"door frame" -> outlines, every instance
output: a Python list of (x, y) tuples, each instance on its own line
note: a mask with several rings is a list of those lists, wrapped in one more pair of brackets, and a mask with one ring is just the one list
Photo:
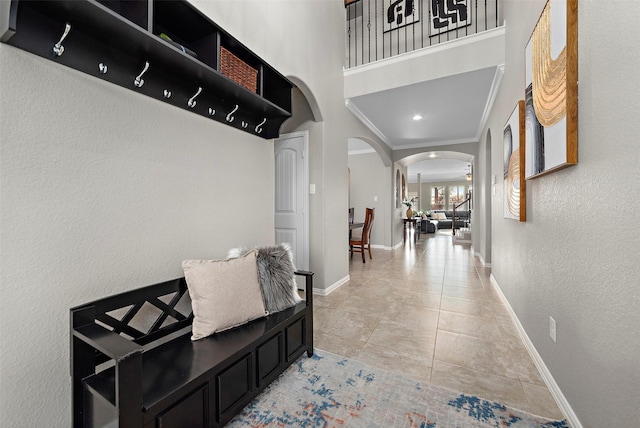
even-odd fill
[[(301, 188), (301, 195), (303, 206), (303, 232), (304, 244), (302, 250), (302, 264), (296, 259), (296, 269), (301, 270), (309, 270), (310, 263), (309, 250), (310, 246), (309, 239), (309, 191), (310, 187), (309, 182), (309, 130), (304, 130), (281, 134), (278, 138), (274, 139), (274, 162), (276, 145), (279, 140), (301, 137), (303, 138), (303, 182)], [(275, 189), (276, 183), (274, 183), (274, 199), (276, 193)], [(275, 235), (275, 223), (274, 225), (274, 237)]]

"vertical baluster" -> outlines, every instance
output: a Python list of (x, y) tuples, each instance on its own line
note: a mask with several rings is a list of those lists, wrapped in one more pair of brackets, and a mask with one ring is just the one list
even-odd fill
[[(414, 18), (414, 22), (412, 25), (412, 51), (415, 51), (415, 16)], [(414, 15), (418, 13), (418, 12), (415, 8), (415, 3), (414, 5)]]
[[(404, 53), (408, 52), (407, 51), (407, 26), (405, 21), (404, 30)], [(406, 15), (405, 18), (406, 20)]]
[(348, 68), (351, 68), (351, 4), (350, 4), (348, 5), (347, 6), (347, 21), (348, 27), (347, 31), (348, 45), (348, 51), (347, 56)]
[(486, 31), (488, 29), (487, 12), (487, 0), (485, 0), (485, 9), (484, 7), (485, 13), (485, 26), (484, 30)]
[(376, 62), (378, 59), (378, 35), (377, 37), (378, 31), (378, 24), (377, 5), (377, 1), (373, 0), (374, 2), (374, 17), (375, 45), (375, 56)]
[(367, 4), (368, 24), (367, 22), (368, 34), (368, 63), (372, 62), (371, 61), (371, 19), (370, 8), (371, 2), (369, 1), (368, 0)]
[[(424, 47), (424, 39), (425, 41), (424, 32), (424, 5), (422, 8), (422, 16), (420, 16), (420, 47)], [(429, 11), (429, 7), (427, 4), (427, 20), (429, 20), (429, 14), (428, 9)], [(427, 41), (429, 41), (429, 45), (431, 45), (431, 43), (429, 40), (429, 36), (427, 33)]]
[(475, 16), (475, 32), (477, 35), (478, 31), (478, 0), (474, 0)]
[(354, 2), (354, 24), (354, 34), (355, 40), (354, 45), (355, 51), (355, 66), (359, 65), (358, 64), (358, 53), (357, 46), (358, 48), (357, 33), (357, 6), (360, 2)]
[(396, 54), (397, 56), (400, 52), (400, 32), (398, 29), (397, 40), (397, 49)]
[[(465, 25), (465, 36), (468, 36), (469, 34), (469, 26), (467, 25)], [(469, 5), (467, 5), (467, 19), (469, 19)]]

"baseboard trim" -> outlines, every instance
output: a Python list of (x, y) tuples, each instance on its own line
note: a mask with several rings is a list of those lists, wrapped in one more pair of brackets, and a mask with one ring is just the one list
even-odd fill
[(313, 294), (324, 296), (328, 295), (349, 281), (350, 277), (350, 275), (348, 275), (333, 284), (328, 287), (323, 289), (319, 288), (313, 288)]
[(479, 252), (475, 252), (474, 254), (478, 257), (483, 267), (487, 267), (485, 268), (491, 267), (491, 263), (487, 263), (484, 259), (481, 253)]
[(377, 245), (372, 244), (370, 248), (381, 249), (388, 251), (390, 251), (398, 248), (404, 244), (402, 242), (397, 244), (396, 245), (391, 247), (377, 244)]
[(493, 274), (491, 274), (490, 279), (491, 283), (507, 309), (514, 325), (529, 354), (533, 360), (540, 374), (551, 393), (559, 408), (572, 428), (583, 428), (583, 427), (569, 403), (544, 362), (542, 358), (531, 341), (512, 308), (502, 291)]

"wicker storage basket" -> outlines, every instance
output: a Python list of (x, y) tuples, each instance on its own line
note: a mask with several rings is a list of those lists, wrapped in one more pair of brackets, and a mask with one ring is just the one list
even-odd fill
[(241, 60), (224, 47), (221, 47), (220, 58), (220, 70), (222, 74), (228, 77), (249, 90), (255, 93), (257, 92), (257, 77), (258, 71)]

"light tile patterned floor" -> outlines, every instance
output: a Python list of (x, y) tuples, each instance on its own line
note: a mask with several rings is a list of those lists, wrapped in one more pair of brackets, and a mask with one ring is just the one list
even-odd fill
[(470, 245), (453, 245), (450, 231), (440, 231), (435, 234), (422, 234), (416, 245), (406, 245), (395, 250), (372, 249), (374, 259), (363, 264), (358, 253), (350, 261), (350, 281), (327, 296), (314, 296), (314, 332), (315, 347), (461, 392), (475, 395), (551, 419), (563, 419), (562, 415), (522, 343), (505, 308), (489, 281), (490, 270), (484, 268), (472, 254)]

